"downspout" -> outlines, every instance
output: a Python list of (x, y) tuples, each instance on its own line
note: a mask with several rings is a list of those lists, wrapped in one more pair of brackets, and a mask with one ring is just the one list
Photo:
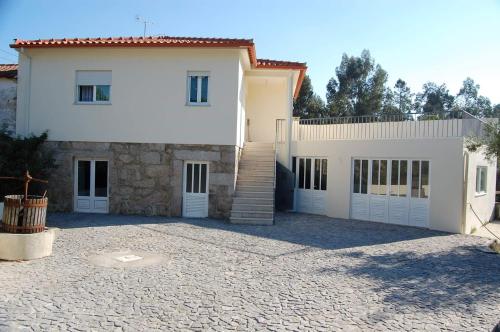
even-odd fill
[(464, 163), (463, 161), (464, 169), (464, 183), (463, 187), (462, 204), (462, 208), (461, 229), (461, 234), (465, 234), (466, 228), (466, 222), (467, 204), (468, 186), (469, 164), (469, 153), (466, 151), (464, 151)]
[[(24, 118), (25, 125), (25, 129), (23, 135), (25, 136), (29, 135), (30, 131), (30, 110), (31, 88), (32, 66), (32, 57), (27, 54), (26, 53), (24, 48), (20, 48), (19, 53), (25, 56), (28, 60), (28, 77), (27, 81), (24, 85), (26, 86), (24, 99), (25, 103), (25, 120)], [(17, 132), (17, 127), (16, 130)]]
[(292, 149), (292, 134), (293, 112), (293, 103), (294, 97), (293, 76), (293, 72), (292, 72), (289, 78), (289, 113), (287, 119), (287, 131), (288, 153), (288, 163), (287, 167), (290, 171), (291, 169), (292, 161), (292, 157), (291, 153)]

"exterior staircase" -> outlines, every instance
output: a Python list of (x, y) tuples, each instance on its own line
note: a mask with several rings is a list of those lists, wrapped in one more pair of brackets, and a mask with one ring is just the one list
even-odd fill
[(268, 225), (272, 225), (274, 221), (274, 194), (275, 172), (275, 152), (273, 143), (246, 142), (239, 163), (238, 173), (230, 220), (233, 224)]

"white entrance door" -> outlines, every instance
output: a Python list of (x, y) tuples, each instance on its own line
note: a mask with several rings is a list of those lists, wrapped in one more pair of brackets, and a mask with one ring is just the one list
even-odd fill
[(370, 201), (368, 193), (369, 159), (353, 159), (353, 174), (352, 178), (353, 182), (351, 202), (351, 217), (354, 219), (365, 220), (369, 220), (370, 212)]
[(428, 227), (429, 223), (429, 201), (430, 189), (429, 182), (430, 168), (429, 161), (417, 160), (413, 160), (411, 163), (411, 196), (410, 203), (409, 224), (413, 226), (424, 227)]
[(391, 160), (390, 172), (391, 172), (389, 207), (389, 217), (388, 222), (393, 224), (408, 225), (409, 223), (409, 209), (410, 203), (408, 182), (409, 176), (409, 164), (408, 160)]
[(294, 157), (295, 169), (299, 171), (295, 181), (296, 195), (296, 208), (298, 212), (325, 215), (326, 213), (326, 201), (327, 179), (327, 159), (318, 157)]
[(186, 161), (184, 165), (184, 170), (183, 175), (184, 179), (183, 192), (183, 217), (202, 218), (208, 217), (208, 183), (209, 166), (207, 162), (190, 161)]
[(428, 160), (369, 159), (354, 159), (352, 171), (353, 184), (351, 198), (351, 218), (355, 219), (422, 227), (429, 227), (429, 222), (430, 164)]
[(369, 174), (370, 192), (369, 220), (379, 222), (386, 222), (388, 218), (388, 188), (387, 184), (388, 174), (388, 160), (371, 160), (371, 170)]
[(108, 174), (108, 161), (102, 160), (84, 160), (80, 159), (75, 161), (75, 183), (74, 187), (75, 195), (75, 211), (80, 212), (108, 213), (109, 209)]

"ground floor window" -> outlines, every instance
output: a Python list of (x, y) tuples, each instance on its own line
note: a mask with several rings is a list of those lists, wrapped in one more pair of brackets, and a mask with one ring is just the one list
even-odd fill
[(485, 166), (478, 166), (476, 169), (476, 194), (482, 194), (486, 193), (487, 189), (487, 167)]

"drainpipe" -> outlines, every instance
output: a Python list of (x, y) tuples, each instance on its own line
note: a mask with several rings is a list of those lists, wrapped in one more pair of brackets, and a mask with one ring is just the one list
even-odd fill
[(289, 79), (288, 78), (289, 92), (289, 103), (288, 107), (289, 109), (289, 113), (287, 119), (287, 129), (288, 157), (287, 155), (288, 163), (287, 167), (290, 171), (291, 170), (292, 160), (291, 149), (292, 151), (292, 141), (291, 143), (292, 135), (293, 111), (293, 97), (294, 93), (293, 88), (293, 73), (291, 73)]
[(467, 202), (468, 188), (469, 166), (469, 153), (466, 151), (464, 151), (464, 163), (463, 161), (464, 169), (464, 183), (463, 187), (462, 204), (462, 208), (461, 229), (461, 234), (465, 234), (466, 228), (466, 224)]

